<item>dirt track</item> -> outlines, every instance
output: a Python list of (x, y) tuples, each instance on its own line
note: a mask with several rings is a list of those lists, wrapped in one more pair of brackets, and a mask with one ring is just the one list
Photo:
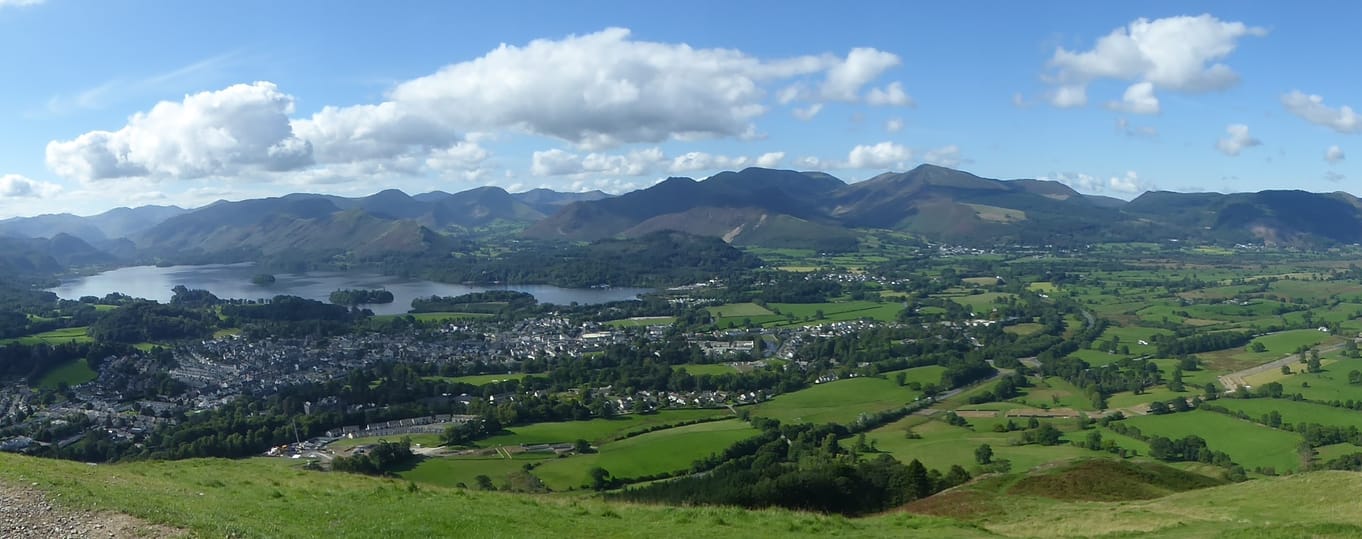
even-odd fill
[(180, 530), (152, 524), (130, 516), (116, 513), (100, 513), (68, 509), (54, 505), (44, 494), (34, 488), (0, 483), (0, 538), (106, 538), (110, 539), (160, 537), (183, 537), (188, 535)]

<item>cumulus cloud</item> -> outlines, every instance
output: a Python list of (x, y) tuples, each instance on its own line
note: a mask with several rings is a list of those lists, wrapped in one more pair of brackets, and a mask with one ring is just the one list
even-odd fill
[(749, 158), (745, 156), (731, 157), (700, 152), (689, 152), (673, 159), (668, 169), (670, 172), (677, 173), (721, 169), (737, 169), (746, 167), (750, 162)]
[(1158, 114), (1160, 110), (1160, 102), (1153, 92), (1153, 84), (1146, 81), (1130, 85), (1124, 93), (1121, 101), (1110, 101), (1107, 106), (1113, 110), (1135, 114)]
[(1318, 95), (1309, 95), (1296, 90), (1281, 96), (1281, 102), (1289, 112), (1311, 123), (1329, 128), (1340, 133), (1354, 133), (1362, 131), (1362, 119), (1351, 107), (1344, 105), (1337, 109), (1324, 105), (1324, 98)]
[(1216, 146), (1218, 150), (1228, 156), (1237, 156), (1243, 149), (1256, 146), (1261, 145), (1261, 141), (1251, 136), (1247, 125), (1241, 124), (1232, 124), (1226, 127), (1227, 136), (1218, 140)]
[(949, 145), (941, 148), (931, 149), (924, 153), (921, 160), (926, 163), (953, 168), (959, 166), (963, 160), (960, 150), (956, 145)]
[(49, 198), (62, 191), (62, 187), (56, 184), (34, 180), (15, 174), (0, 175), (0, 199), (17, 198)]
[[(857, 100), (861, 88), (880, 77), (882, 73), (891, 68), (900, 65), (901, 61), (897, 55), (871, 48), (854, 48), (844, 60), (831, 67), (827, 72), (826, 78), (820, 87), (821, 94), (825, 99), (853, 102)], [(897, 89), (902, 92), (901, 86)]]
[[(117, 130), (88, 132), (67, 140), (53, 140), (47, 147), (47, 165), (59, 175), (85, 181), (112, 178), (182, 179), (252, 177), (284, 182), (333, 182), (354, 171), (370, 170), (385, 174), (455, 173), (478, 176), (491, 155), (470, 133), (523, 133), (566, 141), (586, 155), (546, 153), (538, 156), (538, 175), (578, 169), (577, 173), (628, 174), (670, 166), (664, 155), (649, 164), (646, 152), (613, 157), (600, 152), (616, 146), (714, 138), (762, 139), (753, 120), (767, 113), (773, 87), (789, 86), (776, 97), (780, 101), (818, 101), (797, 112), (811, 118), (827, 100), (859, 101), (864, 88), (901, 61), (895, 54), (860, 47), (841, 57), (828, 53), (764, 59), (738, 50), (695, 48), (685, 44), (635, 40), (627, 29), (611, 28), (599, 32), (499, 47), (475, 59), (448, 65), (429, 75), (396, 84), (378, 103), (326, 107), (308, 117), (292, 118), (295, 99), (269, 82), (242, 84), (161, 103), (132, 117)], [(898, 82), (870, 92), (876, 102), (901, 103), (908, 97)]]
[(477, 59), (447, 66), (432, 74), (396, 85), (382, 104), (327, 109), (310, 119), (299, 122), (302, 133), (329, 135), (328, 142), (390, 137), (393, 131), (412, 134), (418, 140), (443, 133), (446, 143), (461, 130), (512, 130), (564, 140), (584, 150), (600, 150), (624, 144), (743, 136), (754, 131), (751, 121), (767, 112), (767, 85), (783, 81), (796, 83), (780, 92), (777, 99), (784, 104), (803, 97), (798, 79), (824, 75), (818, 94), (833, 100), (855, 100), (862, 87), (899, 62), (897, 56), (872, 49), (854, 49), (844, 60), (827, 54), (765, 60), (731, 49), (699, 49), (683, 44), (633, 40), (628, 29), (612, 28), (596, 33), (559, 39), (538, 39), (523, 46), (503, 45)]
[(896, 81), (883, 88), (873, 88), (866, 94), (866, 102), (871, 105), (880, 106), (914, 106), (915, 102), (904, 90), (901, 82)]
[(756, 164), (758, 167), (769, 168), (778, 168), (785, 157), (785, 152), (769, 152), (763, 154), (756, 159)]
[(653, 147), (622, 154), (591, 153), (583, 156), (558, 149), (533, 152), (532, 157), (531, 173), (537, 176), (579, 176), (592, 174), (615, 176), (642, 176), (652, 172), (668, 161), (661, 148)]
[(823, 104), (819, 103), (814, 103), (805, 108), (797, 108), (792, 111), (792, 114), (798, 119), (802, 121), (808, 121), (817, 115), (823, 109)]
[(1220, 62), (1233, 52), (1242, 38), (1265, 36), (1268, 30), (1242, 23), (1222, 21), (1208, 14), (1197, 16), (1179, 16), (1152, 20), (1140, 18), (1098, 39), (1091, 50), (1073, 51), (1058, 47), (1048, 64), (1053, 71), (1047, 78), (1058, 87), (1051, 95), (1051, 103), (1059, 107), (1075, 107), (1086, 103), (1086, 86), (1094, 80), (1109, 79), (1149, 83), (1148, 87), (1128, 87), (1122, 106), (1149, 110), (1151, 103), (1157, 103), (1153, 93), (1154, 88), (1193, 93), (1225, 89), (1237, 83), (1240, 77), (1227, 65)]
[(1049, 102), (1054, 106), (1058, 108), (1073, 108), (1082, 107), (1087, 104), (1086, 85), (1064, 85), (1056, 88), (1048, 95)]
[(1337, 145), (1332, 145), (1326, 150), (1324, 158), (1330, 164), (1335, 164), (1346, 159), (1344, 151)]
[(885, 130), (889, 133), (896, 133), (902, 130), (905, 125), (903, 120), (899, 118), (891, 118), (885, 122)]
[(1127, 171), (1124, 175), (1112, 176), (1105, 179), (1100, 177), (1082, 173), (1073, 172), (1048, 175), (1045, 179), (1061, 182), (1081, 192), (1097, 194), (1106, 193), (1112, 193), (1124, 195), (1136, 194), (1157, 188), (1151, 183), (1140, 178), (1136, 171)]
[(188, 178), (233, 174), (249, 170), (284, 171), (303, 167), (313, 163), (312, 144), (295, 134), (288, 116), (294, 111), (294, 99), (269, 82), (258, 82), (251, 84), (238, 84), (222, 90), (188, 95), (181, 102), (162, 101), (148, 111), (135, 114), (118, 131), (91, 131), (71, 140), (50, 142), (45, 150), (48, 167), (61, 176), (87, 181), (113, 178), (146, 176)]
[(582, 155), (558, 149), (533, 152), (531, 174), (538, 176), (567, 176), (582, 180), (589, 178), (618, 177), (637, 177), (664, 172), (671, 173), (684, 173), (727, 169), (734, 170), (754, 165), (766, 168), (778, 167), (787, 155), (783, 152), (767, 152), (755, 158), (747, 156), (730, 156), (694, 151), (670, 158), (660, 148), (654, 147), (622, 154), (594, 153)]
[(849, 153), (846, 165), (851, 168), (874, 169), (907, 169), (906, 163), (912, 160), (914, 156), (913, 150), (901, 144), (886, 141), (871, 145), (859, 145), (853, 148)]

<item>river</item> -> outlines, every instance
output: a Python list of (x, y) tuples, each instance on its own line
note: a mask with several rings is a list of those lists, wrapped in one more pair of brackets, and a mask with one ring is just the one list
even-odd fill
[(167, 267), (143, 266), (122, 268), (66, 281), (51, 290), (61, 298), (74, 300), (86, 296), (102, 297), (114, 292), (161, 302), (169, 302), (174, 286), (181, 285), (191, 289), (205, 289), (224, 299), (265, 299), (280, 295), (291, 295), (327, 302), (331, 292), (341, 289), (384, 289), (393, 293), (395, 301), (388, 304), (365, 305), (377, 314), (400, 314), (409, 311), (411, 300), (418, 297), (451, 296), (490, 290), (514, 290), (529, 293), (541, 302), (565, 305), (575, 302), (579, 304), (594, 304), (633, 299), (652, 290), (640, 288), (564, 288), (547, 285), (472, 286), (403, 278), (369, 273), (347, 272), (310, 272), (299, 274), (275, 274), (275, 284), (262, 286), (252, 283), (252, 277), (259, 272), (250, 264), (173, 266)]

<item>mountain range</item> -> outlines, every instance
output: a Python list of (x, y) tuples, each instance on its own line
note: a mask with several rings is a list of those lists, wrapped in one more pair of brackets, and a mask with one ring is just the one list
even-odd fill
[(0, 220), (6, 267), (40, 268), (124, 261), (239, 261), (281, 256), (312, 257), (346, 254), (361, 257), (452, 250), (458, 240), (493, 233), (533, 240), (591, 241), (636, 238), (665, 230), (719, 238), (736, 246), (791, 247), (835, 251), (854, 249), (867, 230), (890, 230), (913, 234), (926, 240), (971, 245), (1076, 245), (1103, 241), (1196, 240), (1212, 242), (1318, 246), (1362, 241), (1362, 201), (1348, 194), (1281, 190), (1230, 194), (1150, 191), (1131, 201), (1081, 194), (1061, 182), (1032, 179), (996, 180), (934, 165), (923, 165), (906, 172), (888, 172), (853, 184), (824, 173), (754, 168), (720, 173), (703, 180), (676, 177), (615, 197), (602, 192), (562, 193), (544, 189), (512, 194), (498, 187), (481, 187), (452, 194), (438, 191), (412, 196), (393, 189), (358, 198), (311, 194), (215, 203), (190, 210), (167, 205), (121, 208), (86, 218), (64, 214)]

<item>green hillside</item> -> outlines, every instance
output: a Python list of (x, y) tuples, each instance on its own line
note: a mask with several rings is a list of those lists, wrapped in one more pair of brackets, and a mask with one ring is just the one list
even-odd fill
[[(1341, 494), (1362, 490), (1362, 473), (1317, 472), (1217, 486), (1210, 480), (1161, 466), (1093, 461), (1024, 476), (992, 476), (882, 515), (854, 519), (780, 510), (749, 511), (733, 508), (685, 508), (609, 503), (578, 495), (526, 495), (421, 486), (398, 480), (303, 470), (298, 460), (268, 459), (147, 462), (97, 466), (0, 454), (0, 483), (35, 488), (48, 494), (57, 506), (120, 512), (208, 537), (426, 537), (445, 536), (512, 537), (652, 537), (675, 534), (745, 537), (1075, 537), (1108, 535), (1154, 537), (1357, 537), (1362, 531), (1362, 499)], [(1119, 501), (1062, 501), (1046, 497), (1052, 486), (1104, 479), (1115, 481), (1094, 497)]]

